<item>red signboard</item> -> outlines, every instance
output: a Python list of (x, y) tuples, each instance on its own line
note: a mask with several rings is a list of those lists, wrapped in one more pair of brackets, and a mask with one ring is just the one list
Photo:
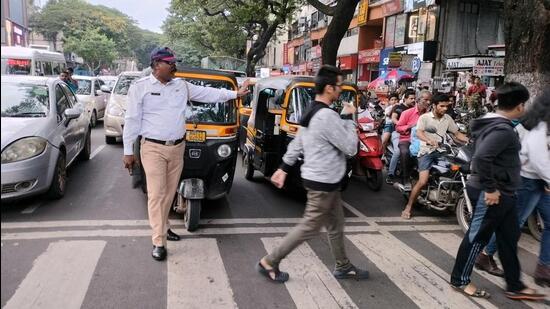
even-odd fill
[(31, 60), (27, 59), (8, 59), (8, 65), (13, 66), (29, 66), (31, 62)]
[(378, 63), (380, 60), (380, 49), (367, 49), (369, 50), (365, 50), (359, 51), (358, 56), (358, 63), (361, 64), (374, 63)]
[(357, 67), (357, 55), (351, 55), (349, 56), (340, 57), (339, 59), (340, 61), (340, 69), (343, 70), (355, 70)]

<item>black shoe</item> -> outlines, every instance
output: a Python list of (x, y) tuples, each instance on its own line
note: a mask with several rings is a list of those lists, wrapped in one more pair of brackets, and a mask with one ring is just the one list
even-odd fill
[(161, 261), (165, 259), (167, 255), (167, 250), (162, 246), (153, 246), (152, 255), (153, 258), (158, 261)]
[(385, 178), (387, 179), (385, 180), (387, 184), (392, 185), (394, 182), (394, 177), (393, 175), (389, 175)]
[(167, 240), (170, 241), (178, 241), (180, 240), (180, 236), (175, 233), (170, 229), (168, 229), (167, 234)]

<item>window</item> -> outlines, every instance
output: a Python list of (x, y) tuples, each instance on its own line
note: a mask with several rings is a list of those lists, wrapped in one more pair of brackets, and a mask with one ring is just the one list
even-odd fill
[(35, 61), (35, 66), (34, 71), (35, 69), (35, 75), (38, 76), (44, 76), (44, 62), (39, 61)]
[(101, 85), (100, 84), (99, 80), (96, 80), (94, 84), (94, 88), (93, 91), (95, 92), (92, 94), (97, 96), (97, 91), (100, 90)]
[(47, 76), (55, 75), (59, 75), (61, 73), (59, 72), (57, 73), (53, 71), (53, 69), (52, 62), (47, 61), (45, 62), (44, 63), (44, 74)]
[(64, 113), (66, 109), (70, 108), (69, 103), (66, 96), (64, 91), (62, 89), (60, 84), (57, 84), (55, 88), (56, 105), (56, 109), (58, 116), (58, 120), (60, 120), (64, 118)]
[[(226, 101), (214, 102), (206, 103), (194, 101), (189, 101), (186, 110), (185, 108), (186, 120), (188, 123), (217, 124), (233, 124), (237, 122), (237, 109), (235, 100), (230, 100)], [(229, 82), (223, 81), (216, 81), (196, 79), (187, 79), (188, 82), (195, 85), (206, 87), (211, 87), (215, 88), (233, 90), (233, 89)]]
[(29, 75), (31, 72), (31, 60), (29, 59), (18, 59), (6, 58), (2, 58), (2, 74), (10, 74), (25, 75)]
[(358, 35), (359, 33), (359, 29), (358, 27), (354, 27), (356, 28), (348, 29), (348, 31), (346, 33), (345, 37), (349, 37), (351, 36)]
[(53, 68), (53, 75), (58, 75), (63, 71), (64, 67), (60, 63), (54, 62), (55, 63), (51, 63), (51, 64)]
[(82, 95), (93, 95), (91, 91), (92, 91), (92, 83), (90, 80), (84, 79), (77, 79), (78, 87), (78, 88), (76, 91), (77, 94)]
[(16, 23), (20, 25), (25, 25), (24, 20), (24, 15), (23, 0), (9, 0), (9, 18)]
[(287, 114), (287, 121), (295, 124), (299, 123), (301, 119), (307, 108), (315, 98), (315, 93), (314, 88), (310, 87), (299, 87), (293, 89), (291, 93), (290, 101), (288, 105)]
[(436, 26), (439, 7), (438, 6), (434, 6), (427, 9), (423, 8), (414, 13), (409, 16), (408, 30), (407, 37), (408, 38), (407, 43), (414, 43), (419, 42), (430, 41), (435, 40)]
[(311, 29), (316, 29), (318, 25), (318, 18), (319, 12), (314, 12), (311, 16)]
[(113, 93), (119, 95), (127, 95), (130, 86), (137, 78), (138, 80), (138, 76), (127, 75), (123, 75), (117, 80)]
[(1, 117), (46, 117), (49, 111), (49, 102), (50, 104), (48, 88), (44, 86), (26, 84), (6, 83), (2, 83), (1, 94)]
[(63, 83), (61, 86), (65, 92), (66, 96), (68, 100), (68, 104), (69, 108), (75, 107), (77, 104), (78, 103), (76, 98), (74, 94), (67, 85)]

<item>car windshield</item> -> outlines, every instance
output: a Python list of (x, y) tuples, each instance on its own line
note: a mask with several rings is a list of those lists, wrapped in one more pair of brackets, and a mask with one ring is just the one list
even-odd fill
[[(307, 108), (315, 98), (315, 89), (312, 87), (298, 87), (293, 89), (291, 94), (290, 101), (288, 105), (287, 114), (287, 120), (291, 123), (299, 123)], [(342, 90), (339, 99), (330, 106), (331, 108), (339, 113), (342, 111), (344, 102), (348, 102), (352, 103), (356, 102), (356, 92), (349, 90)]]
[(2, 83), (1, 88), (1, 117), (46, 117), (49, 110), (49, 92), (47, 86), (9, 83)]
[[(237, 119), (236, 100), (229, 100), (229, 101), (210, 103), (201, 103), (203, 102), (190, 101), (191, 104), (187, 106), (186, 113), (186, 119), (188, 123), (213, 124), (232, 124), (236, 123)], [(233, 89), (230, 83), (226, 81), (218, 81), (195, 79), (187, 79), (187, 81), (195, 85), (233, 90)]]
[(129, 87), (139, 76), (127, 75), (121, 75), (116, 83), (113, 93), (119, 95), (127, 95)]
[(92, 86), (92, 82), (91, 80), (81, 79), (76, 79), (78, 83), (78, 88), (76, 92), (76, 94), (81, 95), (91, 95)]
[(13, 74), (22, 75), (29, 75), (31, 71), (31, 61), (32, 60), (28, 59), (1, 58), (1, 75), (9, 75)]

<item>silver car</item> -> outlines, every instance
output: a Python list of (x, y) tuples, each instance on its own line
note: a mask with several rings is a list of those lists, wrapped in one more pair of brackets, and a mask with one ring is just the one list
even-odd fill
[(9, 200), (47, 192), (50, 198), (60, 198), (65, 194), (67, 177), (66, 168), (78, 159), (89, 160), (91, 147), (91, 129), (88, 116), (74, 94), (63, 81), (54, 78), (23, 76), (2, 76), (1, 81), (1, 201)]
[(98, 119), (102, 119), (104, 116), (108, 98), (108, 94), (101, 90), (101, 88), (104, 84), (104, 82), (98, 78), (86, 76), (75, 76), (72, 77), (78, 82), (78, 88), (76, 92), (76, 95), (79, 102), (83, 103), (90, 118), (91, 127), (96, 127)]
[(127, 104), (127, 95), (130, 85), (136, 80), (142, 76), (140, 72), (122, 72), (119, 76), (111, 93), (104, 118), (105, 140), (107, 144), (115, 144), (118, 138), (122, 138), (124, 122), (124, 118)]

